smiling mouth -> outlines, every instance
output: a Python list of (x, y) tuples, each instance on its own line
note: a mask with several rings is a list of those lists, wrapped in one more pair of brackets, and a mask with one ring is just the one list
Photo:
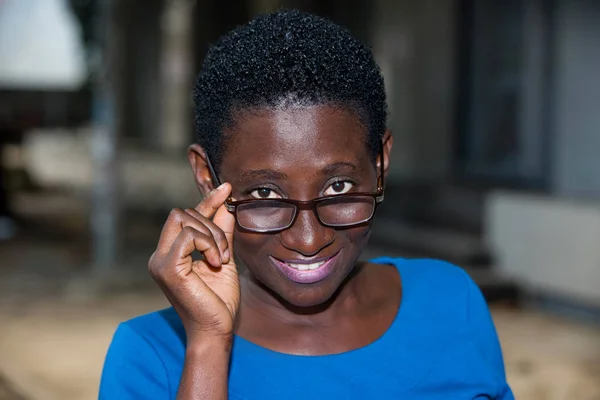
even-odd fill
[(284, 261), (271, 256), (271, 258), (280, 271), (289, 279), (297, 283), (314, 283), (322, 280), (329, 276), (335, 269), (336, 261), (340, 252), (338, 252), (330, 257), (311, 260), (288, 260)]
[(286, 265), (295, 269), (297, 269), (301, 271), (309, 270), (313, 270), (317, 269), (325, 264), (329, 259), (327, 260), (321, 261), (313, 263), (308, 264), (304, 264), (285, 262)]

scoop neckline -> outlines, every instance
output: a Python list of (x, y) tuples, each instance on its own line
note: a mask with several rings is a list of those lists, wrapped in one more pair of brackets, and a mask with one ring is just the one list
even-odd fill
[(273, 355), (279, 357), (285, 357), (297, 359), (333, 358), (340, 357), (350, 356), (358, 354), (362, 352), (369, 351), (381, 345), (402, 325), (400, 322), (405, 313), (406, 303), (407, 299), (405, 287), (406, 277), (400, 270), (400, 265), (404, 259), (395, 259), (388, 257), (379, 257), (367, 261), (371, 263), (394, 266), (400, 278), (402, 293), (399, 306), (394, 318), (388, 328), (374, 341), (364, 346), (338, 353), (315, 355), (307, 355), (284, 353), (261, 346), (234, 333), (234, 348), (241, 346), (247, 347), (257, 351)]

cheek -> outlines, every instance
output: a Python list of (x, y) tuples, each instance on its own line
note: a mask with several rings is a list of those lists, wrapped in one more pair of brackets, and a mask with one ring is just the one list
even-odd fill
[(247, 264), (249, 260), (267, 256), (271, 253), (270, 248), (276, 240), (276, 235), (251, 233), (240, 231), (237, 227), (234, 236), (234, 248), (236, 256), (238, 257)]
[(339, 234), (345, 236), (345, 240), (350, 244), (354, 246), (356, 251), (362, 251), (367, 242), (370, 235), (371, 229), (371, 225), (356, 227), (347, 229), (343, 231), (339, 232)]

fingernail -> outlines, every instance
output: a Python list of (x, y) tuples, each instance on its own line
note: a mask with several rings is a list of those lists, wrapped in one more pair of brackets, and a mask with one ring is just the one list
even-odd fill
[(228, 261), (230, 257), (230, 254), (229, 249), (226, 249), (223, 253), (223, 258)]
[(215, 189), (219, 191), (224, 189), (225, 185), (225, 183), (222, 184), (218, 187)]
[(212, 195), (216, 193), (221, 190), (222, 190), (223, 186), (223, 184), (217, 187), (212, 189), (208, 194), (208, 195)]

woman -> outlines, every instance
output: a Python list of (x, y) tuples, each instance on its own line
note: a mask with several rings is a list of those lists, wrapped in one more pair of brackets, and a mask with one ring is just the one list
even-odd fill
[[(262, 16), (224, 36), (210, 49), (196, 83), (194, 94), (198, 143), (189, 148), (189, 159), (198, 189), (206, 197), (195, 209), (172, 210), (148, 267), (173, 307), (127, 321), (119, 326), (106, 358), (100, 391), (101, 399), (336, 399), (513, 399), (505, 378), (502, 356), (495, 329), (480, 291), (461, 269), (439, 261), (380, 258), (365, 264), (357, 261), (368, 240), (373, 214), (383, 198), (383, 184), (389, 168), (392, 136), (386, 129), (386, 104), (383, 79), (370, 51), (343, 29), (327, 20), (292, 10)], [(202, 260), (192, 260), (194, 250), (203, 254)]]

